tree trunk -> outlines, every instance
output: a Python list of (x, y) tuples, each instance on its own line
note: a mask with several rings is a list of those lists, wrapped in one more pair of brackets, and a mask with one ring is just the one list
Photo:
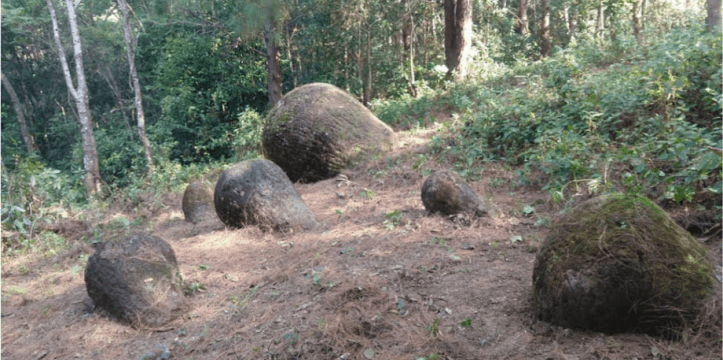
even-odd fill
[(472, 5), (470, 0), (445, 0), (445, 51), (446, 65), (448, 69), (447, 78), (456, 81), (461, 81), (467, 76), (468, 68), (468, 59), (471, 48), (472, 26)]
[(81, 42), (73, 0), (66, 0), (66, 4), (73, 45), (76, 77), (78, 84), (77, 89), (73, 82), (61, 41), (55, 10), (50, 0), (46, 1), (51, 17), (54, 38), (65, 79), (67, 88), (76, 102), (82, 142), (83, 160), (85, 174), (84, 183), (90, 196), (100, 191), (100, 177), (97, 151), (93, 133), (92, 120), (89, 105), (87, 84), (84, 75), (83, 60)]
[(567, 24), (567, 31), (570, 45), (575, 43), (575, 30), (577, 26), (577, 18), (578, 20), (577, 8), (574, 3), (567, 11), (567, 16), (566, 20)]
[(519, 0), (518, 14), (516, 27), (516, 31), (523, 36), (527, 36), (529, 32), (528, 27), (528, 18), (527, 14), (528, 8), (528, 0)]
[(372, 85), (372, 70), (371, 47), (371, 25), (367, 23), (367, 31), (366, 52), (365, 59), (367, 72), (366, 76), (366, 80), (364, 81), (363, 96), (363, 105), (367, 106), (371, 99)]
[(541, 56), (546, 57), (549, 55), (550, 49), (550, 13), (549, 0), (541, 0), (542, 14), (542, 21), (540, 29), (541, 43)]
[(598, 40), (602, 40), (604, 29), (604, 2), (603, 0), (599, 0), (599, 2), (597, 10), (597, 17), (595, 31), (596, 36)]
[(647, 0), (642, 0), (640, 14), (641, 12), (641, 30), (645, 30), (645, 20), (646, 8)]
[(415, 82), (414, 61), (414, 20), (412, 7), (410, 5), (408, 0), (404, 1), (406, 6), (405, 10), (406, 12), (404, 28), (404, 47), (408, 54), (409, 68), (409, 84), (408, 89), (411, 96), (416, 98), (417, 94)]
[[(290, 29), (287, 29), (286, 44), (287, 57), (289, 62), (289, 69), (291, 74), (292, 80), (292, 87), (295, 88), (297, 87), (297, 72), (294, 66), (293, 48), (293, 44), (292, 39), (296, 31), (296, 27), (295, 26)], [(289, 26), (287, 23), (287, 27)]]
[(124, 106), (123, 101), (122, 94), (119, 88), (107, 61), (101, 61), (101, 65), (98, 67), (97, 72), (107, 83), (113, 95), (116, 105), (120, 110), (123, 116), (124, 122), (129, 132), (129, 140), (132, 141), (133, 139), (132, 132), (132, 128), (128, 119), (127, 113)]
[(138, 75), (134, 60), (135, 56), (135, 42), (129, 21), (128, 6), (125, 0), (117, 0), (118, 4), (123, 16), (123, 20), (122, 24), (124, 39), (126, 44), (127, 56), (129, 63), (131, 80), (134, 91), (134, 101), (135, 113), (137, 121), (138, 134), (144, 149), (148, 172), (153, 172), (153, 165), (151, 147), (145, 131), (145, 118), (142, 100), (142, 93)]
[(264, 27), (264, 37), (266, 48), (267, 65), (268, 75), (268, 93), (270, 105), (273, 107), (277, 102), (281, 100), (282, 95), (281, 82), (281, 73), (279, 56), (279, 52), (274, 37), (274, 24), (271, 15), (269, 14)]
[(642, 7), (642, 0), (634, 0), (632, 10), (632, 17), (633, 33), (639, 46), (643, 44), (642, 31), (642, 15), (641, 11)]
[(721, 26), (721, 0), (707, 0), (706, 3), (707, 16), (706, 19), (706, 28), (709, 32), (713, 32), (716, 29)]
[(24, 108), (11, 84), (7, 78), (4, 74), (0, 73), (1, 80), (3, 85), (10, 96), (14, 109), (17, 115), (18, 121), (20, 126), (21, 134), (26, 145), (27, 151), (29, 155), (33, 153), (38, 149), (33, 139), (30, 135), (28, 130), (24, 112)]

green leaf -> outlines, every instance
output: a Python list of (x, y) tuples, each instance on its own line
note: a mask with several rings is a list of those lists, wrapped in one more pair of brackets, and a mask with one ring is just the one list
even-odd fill
[(211, 267), (208, 265), (200, 265), (197, 267), (201, 270), (207, 270)]
[(523, 214), (528, 215), (530, 215), (535, 212), (535, 208), (529, 205), (525, 205), (522, 210)]
[(27, 234), (27, 231), (26, 231), (23, 223), (18, 219), (17, 219), (13, 222), (18, 231), (23, 234)]
[(522, 240), (522, 236), (518, 235), (516, 235), (511, 237), (511, 242), (514, 243), (521, 242)]
[(370, 348), (369, 348), (365, 350), (363, 354), (366, 359), (373, 359), (375, 355), (375, 352)]
[(471, 327), (472, 325), (472, 320), (469, 318), (460, 323), (460, 326), (465, 327)]

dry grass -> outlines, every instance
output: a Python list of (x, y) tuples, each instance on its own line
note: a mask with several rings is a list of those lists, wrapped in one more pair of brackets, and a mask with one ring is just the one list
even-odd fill
[[(169, 194), (163, 198), (168, 208), (147, 214), (151, 222), (143, 229), (168, 241), (173, 246), (185, 282), (206, 285), (187, 299), (190, 309), (182, 318), (161, 329), (133, 329), (96, 312), (91, 314), (81, 272), (74, 273), (74, 266), (84, 264), (82, 259), (60, 262), (34, 257), (2, 259), (2, 359), (49, 359), (136, 359), (159, 344), (168, 345), (175, 359), (362, 359), (367, 348), (374, 350), (374, 359), (414, 359), (418, 357), (455, 359), (721, 359), (720, 291), (703, 309), (699, 319), (688, 327), (681, 341), (670, 341), (637, 334), (610, 335), (551, 326), (532, 317), (532, 269), (535, 257), (529, 246), (540, 243), (549, 230), (535, 224), (538, 216), (554, 219), (560, 210), (548, 202), (546, 194), (536, 190), (512, 190), (508, 185), (512, 172), (491, 166), (482, 169), (482, 179), (468, 185), (488, 198), (501, 210), (497, 216), (478, 219), (455, 219), (425, 213), (421, 200), (422, 171), (444, 168), (432, 158), (415, 170), (412, 165), (425, 150), (423, 142), (433, 134), (422, 132), (403, 140), (390, 157), (366, 163), (336, 179), (294, 186), (322, 224), (317, 230), (299, 233), (264, 232), (255, 227), (233, 230), (225, 228), (216, 218), (194, 225), (183, 221), (180, 194)], [(399, 223), (390, 228), (382, 215), (396, 210), (402, 215)], [(535, 214), (526, 217), (520, 211), (523, 205), (535, 205)], [(720, 252), (720, 240), (707, 246)], [(512, 236), (522, 236), (522, 243), (510, 242)], [(657, 358), (651, 352), (654, 346), (661, 352)], [(373, 197), (359, 195), (368, 189)], [(21, 265), (30, 270), (21, 274)]]

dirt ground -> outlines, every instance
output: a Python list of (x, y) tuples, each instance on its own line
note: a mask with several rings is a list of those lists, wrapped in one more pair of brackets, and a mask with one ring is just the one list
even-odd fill
[[(692, 324), (681, 340), (667, 340), (639, 334), (606, 334), (557, 327), (536, 320), (532, 314), (532, 272), (535, 256), (548, 231), (547, 226), (563, 208), (550, 202), (546, 191), (513, 186), (513, 169), (484, 164), (481, 179), (469, 185), (498, 208), (489, 217), (477, 218), (461, 216), (453, 218), (426, 213), (419, 192), (428, 171), (450, 167), (442, 158), (432, 156), (425, 144), (435, 131), (410, 131), (390, 156), (368, 162), (331, 180), (294, 186), (322, 224), (316, 230), (300, 233), (261, 232), (258, 228), (228, 229), (215, 217), (194, 226), (183, 219), (180, 194), (164, 194), (158, 211), (125, 211), (107, 215), (101, 223), (65, 236), (76, 245), (56, 257), (27, 256), (2, 258), (2, 359), (140, 359), (144, 354), (169, 348), (173, 359), (625, 359), (721, 359), (721, 329), (694, 331), (700, 324)], [(181, 318), (159, 329), (134, 329), (93, 310), (83, 279), (85, 263), (93, 250), (87, 239), (98, 233), (99, 228), (106, 237), (148, 232), (169, 242), (175, 250), (184, 280), (188, 285), (190, 310)], [(720, 322), (720, 287), (702, 316), (703, 324)], [(721, 262), (721, 239), (704, 240), (719, 270)], [(113, 216), (129, 219), (129, 227), (112, 227)]]

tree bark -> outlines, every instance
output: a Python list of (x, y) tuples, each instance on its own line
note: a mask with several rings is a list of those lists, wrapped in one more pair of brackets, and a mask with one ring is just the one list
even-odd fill
[(448, 69), (447, 78), (456, 81), (461, 81), (467, 76), (468, 70), (468, 59), (471, 48), (472, 26), (472, 5), (470, 0), (445, 0), (444, 8), (445, 16), (445, 51), (446, 65)]
[(279, 51), (274, 36), (274, 25), (272, 17), (270, 13), (264, 25), (264, 37), (266, 48), (266, 52), (268, 76), (268, 93), (270, 105), (272, 107), (281, 100), (282, 96), (281, 81), (281, 73), (279, 55)]
[(84, 169), (85, 173), (84, 182), (90, 196), (100, 191), (100, 177), (96, 145), (93, 133), (92, 119), (89, 107), (88, 91), (84, 73), (81, 40), (77, 23), (77, 17), (73, 0), (65, 0), (68, 13), (68, 21), (70, 26), (74, 52), (75, 72), (78, 85), (74, 85), (61, 41), (55, 10), (50, 0), (46, 1), (51, 17), (54, 38), (65, 79), (67, 88), (76, 102), (82, 142)]
[(598, 40), (602, 40), (604, 29), (604, 2), (603, 0), (599, 0), (599, 3), (597, 9), (597, 17), (595, 31), (596, 36)]
[[(297, 71), (294, 66), (295, 60), (293, 56), (293, 44), (292, 40), (294, 35), (296, 31), (296, 27), (294, 25), (291, 29), (287, 29), (286, 34), (286, 45), (287, 57), (289, 61), (289, 69), (291, 73), (292, 81), (292, 87), (295, 88), (297, 87)], [(287, 28), (290, 26), (287, 24)]]
[(135, 46), (136, 42), (133, 36), (131, 26), (129, 20), (129, 15), (128, 6), (125, 0), (117, 0), (118, 5), (122, 13), (123, 17), (122, 26), (124, 38), (126, 44), (127, 56), (129, 62), (130, 72), (134, 94), (134, 100), (135, 116), (137, 120), (137, 128), (140, 140), (144, 149), (145, 156), (147, 163), (147, 172), (153, 172), (153, 168), (152, 153), (150, 143), (146, 135), (145, 126), (145, 118), (142, 97), (142, 93), (135, 63)]
[(367, 107), (371, 99), (372, 85), (372, 70), (371, 47), (371, 25), (367, 23), (367, 32), (365, 61), (367, 70), (366, 79), (364, 82), (363, 95), (363, 105)]
[(577, 6), (574, 4), (568, 8), (566, 8), (567, 12), (566, 21), (568, 37), (569, 37), (569, 43), (572, 44), (575, 42), (575, 31), (577, 27), (577, 21), (578, 17), (577, 10)]
[(6, 90), (10, 96), (14, 109), (17, 115), (18, 121), (20, 126), (21, 134), (26, 145), (27, 151), (29, 155), (37, 151), (37, 147), (32, 137), (29, 133), (25, 116), (24, 112), (24, 108), (11, 84), (5, 75), (0, 72), (1, 81)]
[(642, 12), (641, 14), (642, 6), (642, 0), (634, 0), (632, 10), (632, 19), (633, 33), (639, 46), (643, 44), (642, 31)]
[(711, 32), (716, 30), (721, 24), (721, 0), (706, 0), (706, 9), (707, 13), (706, 22), (706, 27), (707, 31)]
[(542, 14), (542, 21), (540, 29), (541, 43), (541, 56), (546, 58), (549, 54), (550, 50), (550, 13), (549, 0), (541, 0)]
[(416, 98), (417, 94), (415, 81), (414, 62), (414, 19), (412, 7), (409, 2), (409, 0), (405, 0), (405, 13), (404, 34), (404, 47), (408, 54), (409, 68), (409, 87), (408, 89), (411, 96)]
[(529, 32), (528, 27), (528, 18), (527, 14), (528, 8), (528, 0), (519, 0), (518, 12), (517, 23), (516, 29), (519, 34), (523, 36), (527, 36)]

